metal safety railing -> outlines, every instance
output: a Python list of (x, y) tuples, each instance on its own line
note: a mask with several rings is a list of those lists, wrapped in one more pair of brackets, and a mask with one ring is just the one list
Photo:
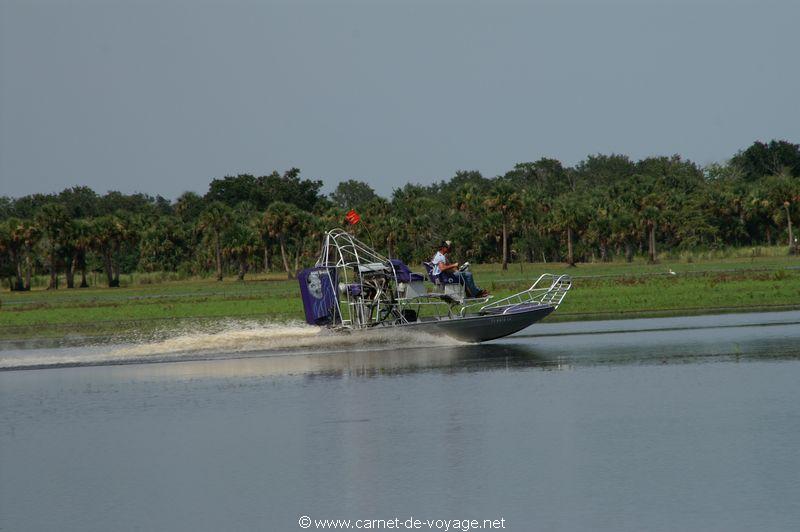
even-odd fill
[(513, 311), (523, 305), (550, 305), (557, 309), (572, 286), (572, 281), (569, 275), (557, 275), (545, 273), (536, 280), (531, 287), (526, 290), (492, 302), (480, 307), (479, 312), (486, 312), (492, 310), (500, 310), (504, 313)]

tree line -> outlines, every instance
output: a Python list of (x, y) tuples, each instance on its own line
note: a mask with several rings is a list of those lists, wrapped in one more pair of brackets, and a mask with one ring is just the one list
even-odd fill
[(476, 171), (458, 171), (452, 178), (429, 185), (408, 184), (394, 190), (390, 198), (381, 197), (366, 183), (354, 180), (342, 181), (330, 195), (322, 194), (322, 181), (302, 178), (297, 168), (262, 176), (243, 174), (213, 180), (204, 196), (188, 191), (172, 202), (160, 196), (111, 192), (101, 195), (87, 187), (73, 187), (56, 194), (35, 194), (17, 198), (0, 197), (0, 272), (11, 290), (30, 290), (32, 275), (49, 272), (49, 288), (56, 288), (62, 271), (68, 288), (88, 286), (87, 272), (103, 272), (108, 287), (119, 286), (121, 273), (164, 271), (187, 275), (235, 276), (242, 280), (249, 271), (284, 271), (290, 279), (298, 269), (315, 261), (322, 234), (331, 227), (343, 225), (346, 212), (354, 208), (363, 220), (352, 228), (359, 237), (389, 255), (413, 264), (429, 258), (440, 239), (452, 239), (461, 258), (479, 262), (500, 262), (506, 269), (510, 261), (562, 261), (574, 266), (579, 261), (608, 261), (618, 257), (630, 261), (639, 254), (656, 263), (659, 250), (694, 250), (741, 246), (786, 244), (789, 253), (798, 253), (794, 227), (800, 215), (800, 145), (785, 141), (755, 142), (724, 163), (702, 167), (679, 156), (650, 157), (635, 161), (623, 154), (591, 155), (571, 168), (549, 158), (517, 164), (502, 176), (485, 177)]

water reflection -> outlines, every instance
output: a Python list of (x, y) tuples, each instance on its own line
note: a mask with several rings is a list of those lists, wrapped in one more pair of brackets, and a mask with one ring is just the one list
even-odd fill
[[(800, 358), (800, 326), (797, 322), (799, 313), (774, 313), (766, 315), (705, 318), (695, 328), (676, 320), (632, 320), (627, 323), (629, 331), (619, 332), (620, 323), (591, 322), (578, 324), (561, 324), (531, 328), (524, 334), (485, 344), (465, 344), (421, 337), (406, 342), (400, 334), (362, 345), (355, 336), (347, 336), (343, 345), (332, 343), (338, 339), (327, 335), (317, 347), (266, 349), (238, 352), (200, 352), (152, 353), (132, 359), (104, 354), (108, 347), (93, 346), (94, 353), (79, 348), (19, 351), (6, 359), (14, 363), (29, 363), (37, 359), (55, 365), (75, 364), (80, 367), (62, 368), (58, 371), (86, 371), (90, 369), (73, 361), (87, 359), (91, 365), (113, 364), (104, 370), (125, 377), (159, 378), (191, 378), (303, 376), (310, 378), (366, 378), (432, 371), (449, 373), (524, 369), (567, 370), (585, 366), (647, 364), (676, 364), (760, 360), (791, 360)], [(248, 336), (258, 337), (258, 332), (247, 331)], [(543, 332), (541, 336), (530, 334), (537, 331)]]
[(144, 377), (252, 377), (305, 375), (309, 378), (365, 378), (391, 376), (430, 371), (453, 373), (485, 371), (532, 369), (558, 371), (598, 365), (685, 364), (735, 361), (800, 360), (800, 328), (791, 324), (767, 327), (744, 327), (736, 330), (639, 332), (533, 338), (511, 338), (498, 342), (485, 344), (423, 347), (306, 354), (268, 355), (253, 353), (244, 358), (228, 360), (210, 360), (181, 363), (136, 365), (116, 368), (127, 376), (136, 375)]

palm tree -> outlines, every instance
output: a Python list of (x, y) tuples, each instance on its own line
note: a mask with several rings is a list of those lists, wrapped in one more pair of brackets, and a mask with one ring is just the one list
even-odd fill
[(520, 233), (520, 243), (525, 249), (528, 262), (536, 262), (536, 251), (541, 247), (542, 256), (544, 248), (543, 242), (546, 230), (545, 226), (543, 222), (549, 209), (544, 197), (534, 187), (523, 190), (520, 198), (521, 202), (521, 206), (517, 222)]
[[(6, 257), (8, 257), (11, 268), (11, 270), (15, 270), (14, 255), (11, 249), (13, 243), (10, 230), (7, 224), (0, 222), (0, 275), (4, 275), (9, 271), (6, 267)], [(9, 286), (10, 290), (14, 291), (14, 283), (11, 279), (11, 275), (9, 275)]]
[(122, 267), (121, 261), (123, 250), (123, 246), (127, 243), (135, 243), (139, 237), (137, 228), (144, 226), (143, 215), (136, 215), (132, 218), (123, 212), (118, 211), (114, 216), (118, 233), (118, 237), (114, 243), (114, 264), (115, 268), (114, 273), (114, 280), (115, 286), (120, 286), (120, 275)]
[(216, 263), (216, 277), (218, 281), (223, 281), (222, 256), (222, 233), (226, 228), (230, 226), (231, 212), (227, 206), (219, 201), (214, 201), (201, 213), (198, 225), (199, 232), (209, 234), (212, 240)]
[(189, 191), (184, 193), (174, 202), (174, 213), (185, 223), (189, 223), (199, 218), (205, 205), (203, 198), (194, 192)]
[(289, 236), (296, 227), (299, 221), (300, 211), (295, 205), (280, 201), (272, 203), (267, 209), (264, 215), (263, 220), (264, 225), (269, 228), (269, 235), (277, 240), (280, 248), (283, 265), (289, 279), (294, 279), (293, 274), (289, 264), (287, 252), (287, 245)]
[(408, 257), (415, 261), (421, 261), (431, 257), (431, 245), (449, 237), (454, 228), (449, 226), (447, 219), (447, 207), (441, 203), (437, 198), (423, 196), (415, 198), (404, 204), (400, 203), (399, 217), (406, 221), (402, 228), (406, 230), (401, 243), (406, 253), (398, 253), (398, 257)]
[(550, 213), (550, 224), (556, 232), (566, 232), (567, 242), (567, 259), (566, 261), (569, 266), (575, 266), (573, 241), (574, 223), (572, 216), (573, 212), (569, 203), (565, 197), (561, 196), (556, 200)]
[(388, 255), (391, 259), (394, 255), (394, 246), (397, 236), (397, 228), (399, 224), (398, 220), (393, 216), (391, 205), (388, 201), (380, 197), (375, 197), (365, 205), (362, 220), (369, 220), (369, 230), (372, 232), (367, 236), (375, 238), (375, 243), (379, 243), (386, 246)]
[(311, 213), (304, 211), (300, 211), (294, 231), (296, 248), (295, 252), (294, 271), (299, 271), (301, 263), (301, 258), (309, 247), (313, 249), (319, 244), (323, 232), (321, 220)]
[(551, 213), (551, 225), (558, 231), (565, 232), (567, 239), (567, 265), (575, 267), (574, 248), (574, 240), (575, 236), (584, 230), (588, 217), (586, 204), (589, 203), (581, 193), (569, 192), (559, 196), (554, 203)]
[(76, 242), (77, 220), (68, 220), (65, 224), (60, 234), (59, 241), (59, 246), (65, 269), (65, 275), (67, 284), (67, 288), (74, 288), (74, 275), (76, 267), (77, 249)]
[(249, 258), (256, 249), (258, 242), (256, 233), (250, 225), (239, 221), (232, 224), (224, 234), (224, 253), (238, 262), (238, 280), (243, 281), (245, 275), (249, 269)]
[(658, 224), (661, 218), (662, 204), (662, 197), (654, 193), (652, 193), (640, 199), (638, 210), (638, 217), (640, 225), (645, 229), (648, 236), (648, 263), (655, 264), (657, 261), (656, 240), (655, 235)]
[(190, 237), (185, 225), (179, 218), (168, 215), (163, 215), (137, 225), (142, 228), (138, 237), (138, 247), (139, 253), (138, 268), (147, 271), (177, 271), (179, 266), (189, 254), (190, 245), (189, 241)]
[(655, 264), (657, 260), (656, 242), (655, 233), (659, 216), (659, 211), (657, 207), (652, 205), (645, 205), (640, 212), (642, 219), (647, 230), (648, 238), (648, 263)]
[(258, 235), (260, 243), (263, 247), (263, 272), (268, 273), (270, 269), (270, 260), (269, 249), (270, 245), (269, 238), (269, 229), (264, 222), (264, 216), (256, 214), (251, 219), (249, 223), (252, 230)]
[(502, 241), (502, 270), (508, 270), (508, 258), (509, 254), (508, 249), (509, 231), (513, 222), (521, 209), (522, 203), (518, 194), (512, 185), (504, 181), (497, 181), (490, 191), (485, 203), (488, 208), (499, 214), (501, 223)]
[(764, 196), (764, 191), (759, 187), (755, 187), (750, 191), (749, 200), (746, 206), (746, 218), (753, 228), (759, 241), (761, 240), (762, 234), (766, 239), (766, 245), (772, 246), (772, 215), (774, 211), (770, 200)]
[(15, 280), (12, 284), (11, 290), (16, 291), (20, 291), (24, 290), (23, 274), (23, 257), (24, 241), (22, 229), (22, 221), (16, 218), (9, 218), (3, 225), (2, 233), (4, 242), (4, 247), (9, 255), (12, 268), (14, 272)]
[(785, 173), (764, 178), (759, 185), (760, 193), (771, 212), (771, 219), (780, 227), (784, 222), (787, 226), (788, 246), (789, 254), (793, 254), (797, 251), (793, 233), (792, 216), (793, 206), (800, 203), (800, 181)]
[(628, 263), (633, 262), (635, 240), (639, 234), (639, 229), (636, 220), (629, 207), (619, 202), (613, 202), (610, 209), (611, 235), (611, 239), (616, 245), (624, 249), (625, 258)]
[[(91, 248), (94, 237), (92, 223), (85, 220), (75, 220), (72, 226), (72, 235), (75, 252), (73, 260), (73, 271), (80, 268), (81, 274), (81, 281), (79, 287), (84, 288), (88, 287), (86, 274), (87, 266), (86, 255)], [(68, 279), (68, 287), (69, 285), (69, 277)]]
[(47, 240), (48, 255), (50, 274), (50, 279), (48, 289), (57, 289), (58, 260), (57, 253), (62, 236), (68, 222), (68, 216), (66, 210), (62, 205), (53, 203), (42, 206), (36, 214), (36, 223)]
[(41, 232), (38, 226), (30, 220), (22, 220), (17, 228), (23, 243), (24, 256), (25, 260), (25, 274), (23, 290), (27, 291), (31, 289), (31, 280), (35, 262), (34, 255), (34, 248), (41, 237)]
[(123, 220), (115, 215), (107, 215), (94, 219), (92, 226), (93, 246), (101, 255), (104, 265), (104, 269), (107, 277), (108, 287), (120, 287), (119, 277), (120, 265), (117, 259), (122, 243), (128, 235), (128, 231)]
[(106, 215), (92, 220), (90, 228), (91, 234), (91, 247), (100, 254), (103, 264), (107, 279), (107, 287), (114, 287), (114, 283), (112, 261), (112, 241), (114, 237), (114, 225), (111, 217)]
[(596, 243), (599, 253), (601, 262), (606, 262), (610, 260), (608, 250), (612, 232), (612, 220), (610, 210), (606, 204), (605, 198), (599, 197), (590, 206), (590, 215), (586, 233), (587, 241)]

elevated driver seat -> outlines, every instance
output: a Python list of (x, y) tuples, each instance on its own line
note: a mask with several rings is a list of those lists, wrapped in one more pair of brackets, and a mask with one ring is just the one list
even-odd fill
[(430, 262), (423, 262), (427, 275), (429, 281), (434, 284), (436, 292), (451, 296), (460, 300), (465, 299), (465, 286), (461, 280), (448, 272), (442, 272), (437, 275), (433, 275), (433, 264)]

